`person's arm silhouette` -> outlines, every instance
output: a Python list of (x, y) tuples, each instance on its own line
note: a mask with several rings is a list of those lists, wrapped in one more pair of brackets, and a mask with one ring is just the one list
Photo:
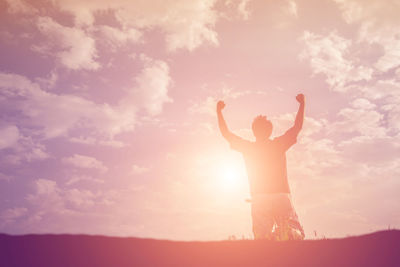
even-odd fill
[(226, 104), (222, 101), (218, 101), (217, 105), (217, 109), (218, 123), (220, 131), (223, 137), (230, 143), (231, 147), (231, 148), (236, 150), (241, 151), (245, 148), (248, 143), (248, 141), (243, 139), (240, 137), (232, 133), (228, 128), (222, 113), (222, 109), (224, 109), (225, 105)]
[(297, 94), (296, 99), (300, 105), (297, 113), (295, 121), (294, 126), (293, 126), (285, 132), (285, 134), (281, 136), (276, 138), (279, 142), (284, 150), (288, 150), (291, 146), (297, 142), (297, 137), (302, 128), (304, 119), (305, 97), (303, 94)]
[(287, 130), (285, 134), (276, 138), (283, 150), (287, 150), (293, 145), (297, 142), (297, 137), (302, 127), (303, 129), (304, 114), (305, 98), (303, 94), (298, 94), (296, 97), (297, 102), (301, 103), (300, 104), (299, 109), (297, 112), (296, 119), (293, 126), (288, 130)]
[(299, 103), (300, 104), (296, 117), (294, 126), (292, 128), (296, 135), (296, 137), (302, 128), (304, 119), (305, 97), (303, 94), (298, 94), (296, 97), (296, 99)]

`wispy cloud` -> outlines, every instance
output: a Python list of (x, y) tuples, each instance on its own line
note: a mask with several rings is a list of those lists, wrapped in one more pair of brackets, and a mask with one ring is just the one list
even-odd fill
[(37, 26), (40, 32), (48, 38), (50, 42), (48, 44), (51, 48), (54, 44), (56, 49), (55, 53), (61, 64), (70, 69), (75, 70), (83, 69), (92, 70), (98, 69), (101, 65), (95, 60), (98, 57), (94, 39), (86, 34), (82, 29), (64, 26), (56, 22), (51, 17), (39, 17), (37, 21)]
[(93, 157), (87, 156), (85, 155), (75, 154), (72, 156), (63, 158), (62, 161), (64, 164), (68, 164), (78, 168), (90, 169), (94, 169), (99, 171), (102, 172), (106, 172), (108, 169), (102, 162)]

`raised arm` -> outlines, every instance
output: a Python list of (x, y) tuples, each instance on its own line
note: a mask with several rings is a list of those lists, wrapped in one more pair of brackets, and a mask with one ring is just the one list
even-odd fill
[(222, 113), (222, 109), (224, 109), (225, 105), (226, 104), (222, 101), (218, 101), (217, 106), (217, 111), (218, 123), (220, 131), (223, 137), (229, 141), (232, 137), (233, 135), (234, 134), (230, 132), (227, 126), (224, 118)]
[(300, 103), (299, 108), (296, 117), (294, 125), (291, 130), (293, 130), (297, 136), (298, 132), (299, 133), (302, 128), (304, 119), (304, 118), (305, 98), (303, 94), (299, 94), (296, 96), (296, 100)]
[(231, 148), (240, 152), (241, 152), (245, 151), (250, 143), (250, 142), (230, 132), (227, 126), (222, 113), (222, 109), (225, 107), (225, 103), (222, 101), (218, 101), (217, 106), (217, 111), (218, 123), (220, 131), (222, 135), (229, 143)]
[(222, 109), (224, 109), (225, 105), (226, 104), (222, 101), (218, 101), (217, 106), (217, 111), (218, 123), (220, 131), (222, 135), (227, 141), (231, 143), (234, 142), (240, 142), (245, 140), (236, 135), (229, 130), (226, 123), (222, 113)]

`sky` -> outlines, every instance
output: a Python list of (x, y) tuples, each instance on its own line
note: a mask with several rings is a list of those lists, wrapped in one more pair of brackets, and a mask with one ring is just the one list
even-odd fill
[(400, 226), (400, 16), (400, 0), (278, 0), (113, 0), (0, 0), (0, 232), (12, 234), (43, 233), (75, 233), (182, 240), (221, 240), (233, 235), (240, 239), (252, 237), (248, 182), (242, 156), (231, 149), (218, 130), (215, 108), (217, 100), (225, 100), (224, 116), (231, 131), (252, 141), (251, 122), (259, 114), (266, 115), (273, 123), (273, 136), (279, 136), (292, 126), (298, 106), (295, 97), (299, 92), (306, 95), (306, 118), (297, 143), (287, 152), (288, 176), (294, 204), (307, 238), (344, 237)]

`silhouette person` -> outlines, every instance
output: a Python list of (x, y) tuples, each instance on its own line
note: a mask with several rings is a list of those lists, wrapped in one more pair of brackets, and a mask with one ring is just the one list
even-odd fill
[(219, 128), (222, 135), (229, 143), (231, 148), (242, 153), (244, 158), (250, 186), (251, 200), (252, 229), (255, 239), (287, 240), (298, 239), (304, 239), (305, 235), (292, 204), (289, 186), (287, 177), (286, 158), (286, 152), (292, 145), (296, 143), (298, 134), (302, 128), (304, 117), (305, 98), (303, 94), (298, 94), (295, 99), (300, 103), (294, 125), (282, 135), (271, 140), (270, 137), (273, 127), (271, 122), (264, 116), (257, 116), (252, 123), (252, 130), (256, 140), (254, 142), (246, 140), (232, 133), (228, 128), (224, 119), (222, 112), (225, 106), (224, 101), (218, 101), (217, 106), (217, 112)]

